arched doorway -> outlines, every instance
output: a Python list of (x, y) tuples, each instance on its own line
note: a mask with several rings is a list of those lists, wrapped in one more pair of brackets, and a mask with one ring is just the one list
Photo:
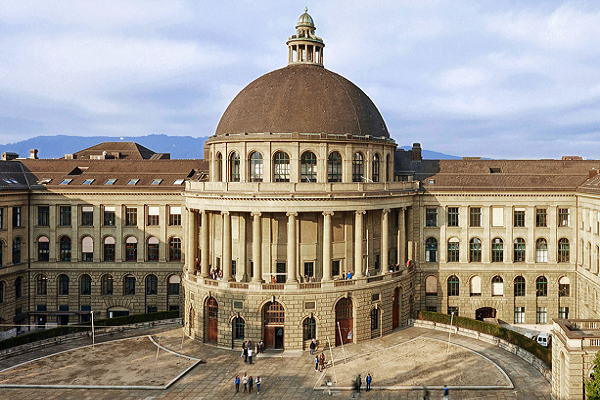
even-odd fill
[(338, 301), (335, 308), (336, 322), (336, 346), (353, 342), (353, 309), (352, 300), (348, 298), (343, 298)]
[(214, 343), (217, 343), (218, 339), (218, 304), (216, 300), (211, 296), (206, 302), (205, 311), (205, 315), (207, 319), (207, 323), (208, 333), (206, 341)]
[(275, 349), (284, 349), (284, 331), (285, 311), (283, 306), (277, 302), (269, 302), (264, 306), (263, 311), (264, 337), (265, 347)]
[(482, 321), (486, 318), (496, 318), (496, 309), (489, 307), (484, 307), (476, 310), (476, 319)]
[(402, 291), (400, 287), (399, 287), (394, 290), (394, 291), (392, 295), (392, 302), (393, 306), (392, 313), (392, 329), (395, 329), (399, 327), (400, 317), (400, 310)]

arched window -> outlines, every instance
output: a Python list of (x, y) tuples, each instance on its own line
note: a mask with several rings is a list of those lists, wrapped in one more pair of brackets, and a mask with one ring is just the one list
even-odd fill
[(103, 250), (103, 260), (106, 262), (114, 262), (115, 260), (115, 240), (113, 237), (109, 236), (104, 239)]
[(559, 297), (570, 297), (570, 280), (568, 277), (564, 276), (559, 279)]
[(38, 240), (38, 261), (42, 261), (45, 262), (49, 261), (49, 241), (48, 237), (44, 236), (41, 236)]
[(356, 153), (355, 153), (353, 157), (352, 168), (352, 181), (355, 182), (363, 182), (364, 174), (364, 158), (362, 153), (358, 152)]
[(179, 295), (180, 291), (180, 286), (181, 278), (177, 275), (170, 275), (168, 279), (168, 294), (171, 295)]
[(69, 295), (69, 284), (70, 280), (68, 276), (64, 274), (60, 274), (58, 278), (58, 294), (61, 295)]
[(478, 276), (473, 276), (470, 281), (470, 296), (481, 296), (481, 278)]
[(546, 239), (542, 238), (539, 238), (536, 242), (536, 262), (540, 263), (544, 263), (548, 262), (547, 253), (547, 243)]
[(339, 152), (332, 152), (328, 158), (328, 182), (342, 182), (342, 160), (341, 156)]
[(525, 240), (521, 238), (517, 238), (514, 242), (514, 262), (524, 262), (525, 260)]
[(233, 319), (233, 325), (234, 333), (233, 331), (234, 339), (237, 340), (243, 340), (245, 336), (245, 323), (244, 319), (240, 317), (237, 317)]
[(305, 340), (309, 340), (316, 339), (316, 322), (314, 318), (313, 317), (309, 317), (304, 319), (303, 324), (303, 339)]
[(230, 166), (230, 174), (229, 181), (232, 182), (240, 182), (240, 157), (238, 153), (236, 152), (232, 152), (229, 159)]
[(223, 158), (221, 153), (217, 153), (216, 160), (217, 160), (216, 164), (216, 168), (217, 170), (215, 175), (217, 178), (218, 183), (223, 181)]
[(17, 277), (15, 281), (15, 298), (18, 299), (22, 297), (22, 279), (21, 277)]
[(38, 274), (36, 278), (36, 291), (37, 295), (47, 295), (47, 279), (46, 275), (42, 274)]
[(21, 239), (16, 237), (13, 241), (13, 264), (20, 264), (21, 262)]
[(101, 285), (102, 295), (113, 295), (113, 280), (114, 282), (112, 275), (108, 274), (102, 276), (101, 281)]
[(459, 296), (459, 280), (457, 276), (453, 275), (448, 278), (448, 296)]
[(380, 159), (379, 154), (375, 154), (373, 155), (372, 166), (372, 181), (375, 182), (379, 182), (380, 178)]
[(426, 240), (426, 262), (437, 262), (437, 257), (438, 243), (437, 239), (431, 237)]
[(302, 154), (301, 159), (301, 182), (317, 182), (317, 158), (313, 152), (307, 151)]
[(438, 282), (437, 277), (431, 275), (426, 278), (425, 282), (426, 296), (437, 296), (438, 292)]
[(514, 295), (515, 297), (520, 296), (525, 296), (525, 288), (526, 290), (525, 282), (525, 278), (521, 276), (517, 276), (514, 281)]
[(125, 249), (125, 261), (137, 261), (137, 240), (134, 236), (130, 236), (126, 238)]
[(146, 294), (149, 295), (157, 295), (158, 278), (153, 274), (151, 274), (147, 276), (146, 281)]
[(499, 238), (494, 238), (492, 241), (492, 262), (503, 262), (503, 240)]
[(459, 260), (459, 246), (460, 244), (458, 238), (450, 238), (448, 241), (448, 254), (447, 261), (450, 262), (458, 262)]
[(123, 295), (135, 295), (135, 290), (136, 278), (132, 275), (130, 274), (125, 276), (124, 280)]
[(558, 243), (558, 262), (568, 263), (570, 260), (570, 253), (569, 240), (565, 238), (561, 238)]
[(374, 331), (379, 329), (379, 309), (377, 308), (373, 308), (371, 311), (370, 315), (371, 319), (371, 331)]
[(477, 238), (472, 238), (470, 242), (470, 262), (481, 262), (481, 257), (482, 251), (481, 244), (481, 240)]
[(80, 295), (91, 295), (91, 286), (92, 280), (90, 276), (86, 274), (82, 274), (80, 278)]
[(547, 295), (547, 279), (543, 276), (541, 276), (536, 279), (536, 296), (539, 297), (546, 297)]
[(284, 152), (278, 151), (273, 157), (273, 182), (290, 182), (290, 159), (288, 154)]
[(503, 289), (504, 289), (502, 277), (498, 276), (494, 276), (492, 279), (492, 296), (503, 296)]
[(60, 261), (71, 261), (71, 239), (67, 236), (62, 236), (59, 243), (60, 253)]
[(263, 182), (263, 157), (261, 153), (255, 151), (251, 153), (250, 158), (250, 182)]
[(148, 240), (148, 261), (158, 261), (159, 259), (159, 239), (155, 237), (150, 237)]
[(181, 261), (181, 239), (176, 237), (174, 237), (170, 239), (169, 244), (169, 261)]
[(92, 237), (88, 236), (87, 236), (82, 239), (82, 261), (86, 261), (91, 262), (93, 261), (93, 241)]

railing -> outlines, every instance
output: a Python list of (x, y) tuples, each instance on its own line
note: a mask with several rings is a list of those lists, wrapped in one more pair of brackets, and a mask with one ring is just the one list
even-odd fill
[(321, 283), (319, 282), (315, 283), (301, 283), (300, 285), (300, 289), (320, 289), (321, 287)]
[(410, 191), (418, 189), (418, 182), (410, 182), (406, 181), (394, 182), (380, 182), (376, 183), (366, 182), (262, 182), (188, 182), (186, 184), (186, 190), (197, 191), (205, 193), (217, 192), (220, 194), (225, 194), (230, 191), (233, 192), (252, 192), (253, 194), (286, 195), (313, 195), (319, 192), (329, 195), (335, 196), (336, 192), (343, 192), (344, 196), (348, 196), (349, 192), (357, 192), (356, 195), (362, 197), (364, 192), (399, 191)]
[(285, 284), (283, 283), (265, 283), (267, 284), (262, 284), (261, 287), (264, 290), (284, 290), (285, 288)]
[(348, 286), (350, 286), (355, 285), (356, 281), (357, 280), (343, 280), (341, 281), (335, 281), (334, 284), (335, 287)]
[(378, 275), (380, 276), (376, 276), (367, 278), (367, 282), (369, 283), (378, 281), (382, 281), (384, 277), (383, 275)]
[(229, 285), (230, 288), (237, 289), (248, 289), (248, 283), (243, 283), (231, 282)]
[(218, 287), (218, 281), (209, 279), (205, 279), (204, 282), (205, 284)]

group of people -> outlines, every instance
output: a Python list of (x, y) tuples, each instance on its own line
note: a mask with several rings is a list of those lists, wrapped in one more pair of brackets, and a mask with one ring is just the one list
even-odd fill
[(326, 369), (325, 357), (323, 351), (320, 355), (316, 355), (314, 359), (315, 367), (315, 371), (318, 372), (316, 371), (320, 372)]
[(253, 363), (253, 355), (256, 353), (264, 353), (264, 341), (261, 339), (259, 343), (255, 349), (252, 341), (244, 341), (242, 345), (242, 354), (240, 355), (244, 357), (244, 362), (251, 364)]
[(257, 392), (255, 393), (259, 394), (262, 381), (261, 377), (259, 375), (255, 380), (252, 376), (248, 376), (245, 372), (241, 379), (239, 375), (236, 375), (234, 382), (236, 391), (236, 395), (240, 390), (240, 383), (244, 384), (243, 385), (243, 391), (244, 393), (248, 392), (250, 394), (252, 393), (254, 385), (256, 384)]
[[(360, 374), (356, 377), (355, 384), (355, 390), (359, 393), (360, 393), (362, 385), (362, 379)], [(371, 377), (370, 373), (366, 376), (365, 380), (366, 386), (366, 392), (371, 391), (372, 375)]]

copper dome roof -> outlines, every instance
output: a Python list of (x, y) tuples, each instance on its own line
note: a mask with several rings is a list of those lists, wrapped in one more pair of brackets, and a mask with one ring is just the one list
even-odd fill
[(318, 133), (363, 135), (371, 135), (375, 137), (389, 136), (385, 123), (376, 106), (363, 91), (347, 79), (320, 66), (312, 64), (295, 64), (266, 74), (252, 82), (237, 95), (223, 114), (216, 131), (217, 136), (241, 133), (290, 133), (294, 132), (305, 133)]

